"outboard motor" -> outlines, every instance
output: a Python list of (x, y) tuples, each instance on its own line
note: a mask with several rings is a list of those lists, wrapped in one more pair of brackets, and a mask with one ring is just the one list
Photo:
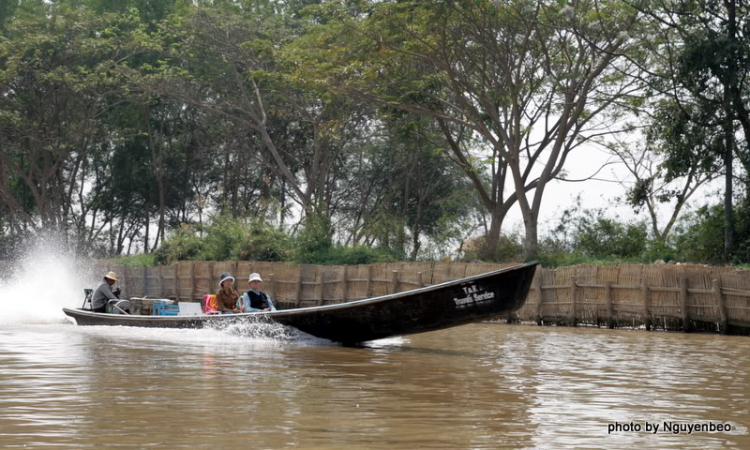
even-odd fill
[[(83, 303), (81, 309), (86, 310), (90, 310), (92, 309), (91, 304), (91, 299), (93, 291), (92, 289), (84, 289), (84, 298)], [(88, 304), (88, 309), (86, 306), (87, 302)]]

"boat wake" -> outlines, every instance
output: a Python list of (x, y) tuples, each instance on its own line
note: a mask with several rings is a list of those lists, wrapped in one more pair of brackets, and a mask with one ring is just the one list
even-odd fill
[(214, 330), (223, 332), (228, 334), (245, 338), (268, 339), (282, 341), (292, 340), (294, 337), (291, 328), (282, 325), (268, 320), (260, 319), (254, 322), (241, 321), (213, 322), (208, 328)]
[(259, 315), (255, 321), (250, 322), (246, 319), (242, 321), (237, 321), (215, 322), (206, 328), (229, 335), (246, 339), (261, 340), (269, 340), (279, 342), (290, 342), (313, 345), (329, 345), (333, 344), (330, 340), (317, 338), (292, 327), (283, 325), (266, 318), (265, 316)]

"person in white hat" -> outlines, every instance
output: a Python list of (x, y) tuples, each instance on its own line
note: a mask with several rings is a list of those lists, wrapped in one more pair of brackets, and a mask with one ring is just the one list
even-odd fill
[(248, 280), (249, 290), (243, 294), (240, 300), (240, 308), (242, 312), (276, 311), (276, 309), (270, 297), (266, 293), (261, 291), (263, 281), (258, 273), (252, 273)]
[(232, 288), (235, 278), (229, 273), (223, 273), (220, 278), (219, 287), (215, 297), (215, 301), (216, 309), (223, 314), (239, 313), (240, 310), (237, 304), (239, 297), (239, 293)]
[[(106, 312), (106, 307), (110, 300), (119, 301), (119, 289), (113, 292), (112, 287), (118, 279), (114, 272), (110, 271), (104, 276), (103, 281), (97, 288), (93, 294), (91, 300), (91, 306), (93, 311), (102, 313)], [(128, 305), (122, 304), (121, 306), (130, 306)]]

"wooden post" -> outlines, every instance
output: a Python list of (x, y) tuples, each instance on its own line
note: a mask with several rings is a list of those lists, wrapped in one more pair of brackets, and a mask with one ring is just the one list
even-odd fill
[(302, 272), (301, 267), (300, 265), (298, 280), (296, 294), (296, 307), (299, 307), (301, 303), (301, 299), (302, 285), (303, 287), (302, 280)]
[(728, 333), (728, 317), (726, 309), (725, 300), (723, 295), (721, 291), (721, 279), (713, 279), (712, 282), (713, 289), (719, 310), (720, 316), (720, 331), (723, 335)]
[(399, 272), (395, 270), (392, 271), (391, 289), (391, 293), (396, 293), (398, 292), (399, 284)]
[(423, 274), (422, 272), (418, 272), (417, 277), (417, 282), (419, 287), (423, 287), (425, 286), (423, 280)]
[(165, 297), (164, 292), (164, 285), (163, 270), (163, 266), (159, 266), (158, 268), (159, 290), (159, 298), (163, 298)]
[(142, 296), (144, 297), (144, 298), (148, 296), (149, 292), (148, 279), (148, 270), (146, 266), (143, 266), (143, 289), (144, 291)]
[(537, 307), (536, 322), (538, 326), (541, 326), (543, 322), (542, 308), (543, 296), (541, 278), (541, 274), (538, 274), (533, 281), (535, 290), (537, 295)]
[(680, 279), (680, 302), (682, 306), (683, 332), (690, 332), (689, 302), (688, 285), (686, 276), (683, 275)]
[(177, 262), (176, 264), (175, 262), (174, 273), (174, 284), (175, 298), (178, 303), (180, 301), (179, 282), (179, 262)]
[(368, 265), (367, 270), (367, 277), (365, 293), (366, 298), (370, 298), (372, 296), (371, 291), (372, 293), (372, 265)]
[(607, 308), (607, 327), (610, 329), (614, 329), (614, 313), (612, 293), (612, 281), (607, 281), (605, 285), (605, 300)]
[(571, 309), (572, 321), (571, 325), (576, 328), (578, 319), (577, 314), (577, 277), (572, 277), (570, 290), (571, 294)]
[(214, 275), (214, 263), (212, 262), (210, 263), (209, 264), (209, 289), (208, 287), (209, 292), (217, 292), (218, 290), (214, 283), (215, 282)]
[(342, 285), (342, 298), (343, 296), (342, 302), (347, 302), (348, 292), (348, 282), (347, 278), (348, 266), (344, 266), (343, 270), (342, 281), (341, 279)]
[(195, 270), (196, 268), (196, 263), (192, 261), (191, 266), (191, 289), (190, 300), (193, 301), (196, 299), (196, 295), (197, 287)]
[(128, 290), (128, 272), (126, 267), (122, 266), (121, 266), (117, 268), (118, 273), (120, 273), (120, 286), (123, 293), (123, 298), (127, 298)]
[(642, 278), (642, 284), (641, 288), (642, 292), (642, 297), (644, 312), (645, 326), (647, 331), (651, 331), (652, 325), (650, 308), (649, 295), (649, 289), (646, 283), (645, 275)]
[(316, 280), (315, 282), (316, 294), (318, 305), (322, 306), (324, 304), (323, 293), (323, 283), (322, 271), (319, 265), (316, 269)]
[(280, 301), (277, 299), (276, 290), (276, 286), (274, 278), (274, 274), (270, 274), (269, 279), (270, 294), (272, 301), (276, 302)]

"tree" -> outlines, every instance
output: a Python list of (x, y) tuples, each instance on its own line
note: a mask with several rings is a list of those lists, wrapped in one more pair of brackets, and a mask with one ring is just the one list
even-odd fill
[[(735, 248), (735, 227), (733, 213), (734, 158), (737, 157), (747, 172), (750, 160), (747, 144), (750, 133), (750, 115), (743, 99), (747, 94), (747, 78), (750, 71), (749, 43), (746, 32), (750, 8), (734, 0), (681, 2), (658, 0), (633, 6), (639, 9), (650, 19), (653, 43), (643, 43), (653, 52), (650, 89), (667, 97), (667, 110), (673, 114), (673, 121), (690, 121), (697, 127), (721, 131), (723, 144), (719, 150), (714, 145), (718, 131), (707, 133), (707, 146), (716, 148), (715, 158), (721, 159), (725, 178), (724, 207), (724, 247), (725, 259), (729, 260)], [(737, 120), (743, 130), (744, 143), (737, 141)], [(684, 153), (676, 153), (670, 159), (677, 162), (677, 166), (686, 167), (680, 160)], [(680, 140), (682, 136), (676, 135), (673, 139)]]
[[(665, 154), (678, 151), (674, 148), (666, 148), (676, 142), (670, 139), (671, 133), (681, 133), (686, 131), (679, 125), (688, 125), (683, 122), (677, 123), (666, 120), (655, 120), (645, 140), (634, 142), (628, 142), (621, 140), (609, 144), (608, 148), (627, 169), (633, 180), (621, 181), (620, 184), (631, 183), (627, 189), (626, 200), (636, 211), (645, 208), (649, 217), (652, 237), (662, 244), (666, 244), (669, 236), (682, 210), (688, 205), (688, 201), (699, 188), (717, 176), (715, 161), (711, 156), (714, 150), (705, 148), (708, 141), (702, 139), (685, 141), (684, 156), (680, 161), (686, 165), (684, 171), (673, 166), (675, 160), (665, 159)], [(659, 209), (663, 204), (671, 204), (671, 213), (664, 224), (660, 226)], [(677, 177), (677, 173), (684, 174)], [(698, 132), (704, 130), (692, 130)]]
[[(561, 174), (571, 151), (602, 134), (614, 132), (597, 120), (618, 102), (625, 103), (637, 88), (637, 81), (624, 75), (636, 67), (621, 56), (636, 42), (628, 36), (637, 30), (638, 13), (619, 2), (578, 2), (574, 4), (507, 2), (455, 0), (431, 1), (340, 2), (327, 6), (326, 22), (306, 37), (306, 57), (298, 64), (318, 68), (315, 75), (343, 91), (435, 120), (442, 128), (453, 158), (471, 182), (492, 221), (488, 243), (496, 242), (506, 212), (517, 202), (521, 210), (526, 231), (525, 253), (532, 256), (538, 251), (537, 220), (546, 186)], [(492, 177), (486, 185), (478, 161), (489, 161)], [(476, 137), (480, 147), (467, 145)], [(512, 188), (506, 192), (506, 180)]]
[[(145, 88), (148, 92), (191, 105), (230, 123), (237, 133), (231, 138), (242, 147), (242, 158), (273, 172), (293, 194), (306, 214), (326, 214), (331, 196), (332, 163), (347, 137), (347, 130), (358, 123), (343, 98), (327, 98), (317, 92), (304, 89), (301, 81), (286, 75), (279, 48), (295, 37), (296, 31), (285, 16), (264, 16), (259, 20), (227, 8), (196, 8), (185, 16), (175, 17), (166, 29), (163, 44), (170, 61), (138, 80), (138, 85)], [(290, 136), (290, 131), (296, 136), (304, 134), (304, 139), (286, 143), (282, 138)]]
[(0, 155), (0, 199), (12, 213), (15, 229), (26, 227), (65, 230), (75, 221), (73, 196), (84, 182), (79, 175), (91, 149), (101, 144), (105, 138), (100, 119), (118, 100), (123, 82), (116, 69), (141, 50), (141, 25), (134, 17), (126, 15), (95, 15), (87, 11), (63, 6), (41, 3), (36, 6), (20, 9), (5, 31), (5, 38), (0, 43), (0, 142), (4, 150)]
[(347, 159), (342, 166), (346, 167), (338, 188), (340, 194), (334, 204), (339, 222), (347, 232), (342, 240), (349, 244), (377, 245), (416, 259), (420, 254), (424, 241), (441, 243), (456, 236), (460, 223), (466, 222), (477, 207), (471, 196), (471, 187), (448, 157), (443, 149), (447, 144), (436, 124), (429, 119), (397, 110), (384, 108), (378, 115), (381, 119), (373, 135), (366, 139), (367, 144), (347, 152)]

